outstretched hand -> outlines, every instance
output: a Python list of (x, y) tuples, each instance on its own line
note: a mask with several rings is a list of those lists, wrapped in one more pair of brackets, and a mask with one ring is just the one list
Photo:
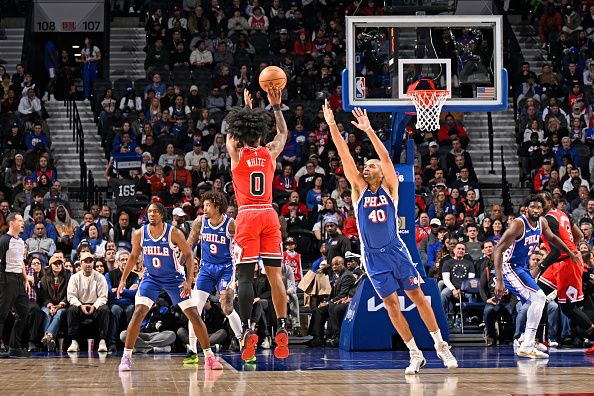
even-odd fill
[(335, 123), (334, 115), (332, 110), (329, 104), (327, 98), (322, 106), (322, 108), (325, 120), (328, 125)]
[(278, 105), (280, 105), (282, 100), (282, 89), (272, 87), (267, 90), (267, 94), (268, 100), (271, 106)]
[(253, 100), (250, 93), (248, 89), (244, 89), (243, 94), (244, 98), (244, 102), (246, 106), (248, 106), (251, 110), (253, 107)]
[(373, 132), (373, 129), (371, 127), (369, 119), (367, 115), (367, 111), (362, 109), (356, 106), (352, 111), (353, 116), (356, 118), (356, 121), (351, 121), (352, 125), (365, 132), (366, 133)]

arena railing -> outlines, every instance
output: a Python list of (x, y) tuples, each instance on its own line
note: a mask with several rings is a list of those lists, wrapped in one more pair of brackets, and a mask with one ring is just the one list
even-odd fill
[(92, 172), (88, 168), (85, 157), (84, 131), (78, 108), (76, 102), (76, 92), (73, 91), (65, 94), (65, 104), (68, 120), (68, 127), (72, 132), (72, 139), (75, 144), (76, 150), (79, 156), (80, 177), (79, 184), (79, 198), (83, 204), (84, 210), (89, 210), (92, 205), (96, 203), (103, 203), (102, 194), (95, 182)]

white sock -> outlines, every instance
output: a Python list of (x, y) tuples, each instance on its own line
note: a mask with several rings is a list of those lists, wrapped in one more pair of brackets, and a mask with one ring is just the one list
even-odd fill
[(430, 332), (431, 337), (432, 336), (435, 345), (438, 345), (444, 342), (443, 338), (442, 337), (440, 329), (439, 329), (434, 332)]
[(208, 349), (203, 349), (203, 353), (205, 358), (206, 358), (210, 356), (214, 356), (214, 354), (211, 349), (212, 348), (206, 348)]
[(405, 343), (407, 347), (410, 351), (419, 351), (419, 350), (416, 344), (414, 337), (407, 342), (405, 342)]
[(123, 357), (130, 357), (130, 358), (132, 357), (133, 349), (130, 349), (124, 348)]
[(524, 338), (521, 344), (521, 348), (524, 349), (528, 349), (533, 347), (535, 343), (535, 338), (537, 330), (536, 328), (530, 328), (526, 327), (524, 335)]
[(189, 336), (189, 350), (194, 353), (198, 352), (197, 351), (197, 338), (193, 328), (192, 322), (188, 324)]
[(234, 311), (229, 315), (227, 316), (231, 328), (232, 328), (233, 332), (237, 338), (241, 338), (242, 333), (242, 329), (241, 320), (238, 313)]

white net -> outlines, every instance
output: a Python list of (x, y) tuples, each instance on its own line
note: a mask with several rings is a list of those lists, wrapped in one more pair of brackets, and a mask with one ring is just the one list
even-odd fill
[(417, 117), (416, 129), (426, 131), (434, 131), (439, 129), (439, 119), (440, 113), (449, 93), (447, 90), (415, 90), (408, 93), (415, 106)]

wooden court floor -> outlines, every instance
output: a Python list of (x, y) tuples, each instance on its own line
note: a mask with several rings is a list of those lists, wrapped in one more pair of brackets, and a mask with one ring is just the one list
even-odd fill
[[(404, 376), (402, 368), (389, 369), (303, 370), (279, 371), (258, 371), (257, 366), (238, 371), (224, 359), (225, 369), (221, 372), (206, 372), (202, 366), (182, 366), (180, 356), (164, 355), (158, 356), (146, 355), (134, 357), (134, 371), (118, 374), (119, 356), (109, 357), (96, 354), (88, 358), (86, 354), (64, 355), (57, 357), (42, 357), (0, 361), (0, 395), (196, 395), (313, 395), (317, 396), (336, 395), (414, 395), (463, 396), (478, 395), (487, 396), (524, 394), (528, 395), (587, 394), (594, 395), (594, 364), (583, 367), (546, 367), (547, 361), (522, 360), (517, 362), (515, 367), (501, 368), (462, 368), (455, 370), (432, 368), (423, 369), (419, 376)], [(260, 363), (267, 357), (260, 356)]]

